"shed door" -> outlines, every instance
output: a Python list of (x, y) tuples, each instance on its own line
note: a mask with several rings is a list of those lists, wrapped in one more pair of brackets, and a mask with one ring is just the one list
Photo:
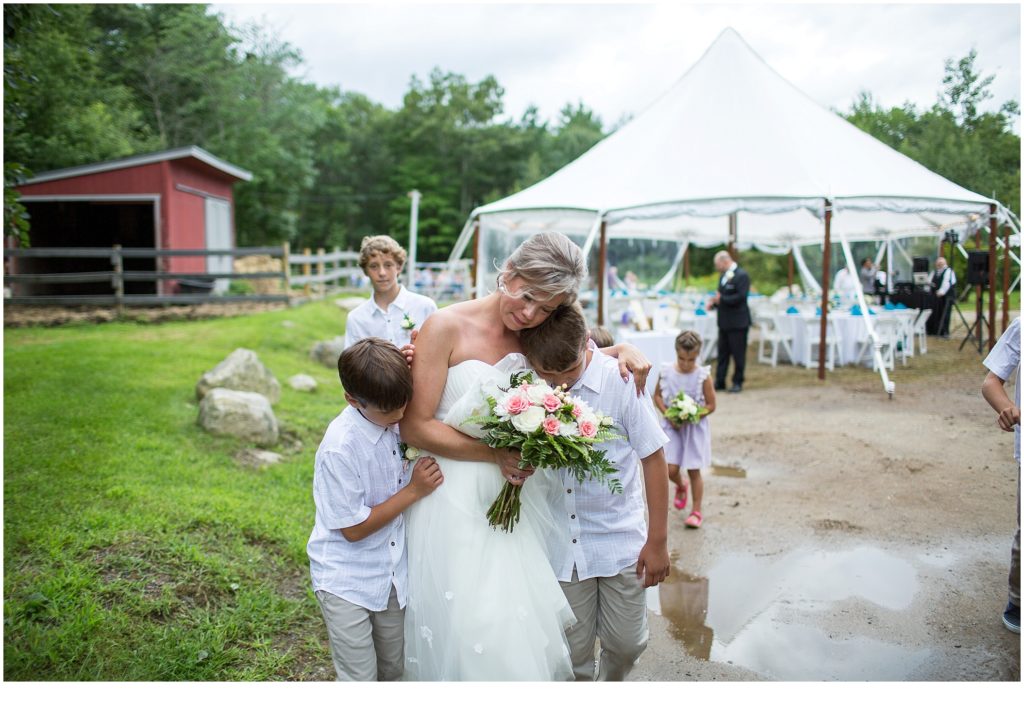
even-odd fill
[[(206, 249), (232, 249), (231, 238), (231, 207), (228, 201), (206, 197), (205, 204), (205, 217)], [(232, 257), (228, 255), (207, 256), (207, 273), (232, 273)], [(214, 290), (222, 293), (227, 291), (230, 283), (229, 279), (217, 279)]]

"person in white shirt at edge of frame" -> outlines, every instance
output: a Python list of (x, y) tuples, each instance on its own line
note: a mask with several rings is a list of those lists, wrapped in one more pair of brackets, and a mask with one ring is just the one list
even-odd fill
[(860, 283), (859, 279), (851, 275), (847, 267), (843, 266), (836, 273), (833, 284), (833, 292), (838, 295), (843, 304), (849, 305), (855, 302), (857, 298), (857, 291), (860, 287)]
[(412, 376), (404, 355), (384, 339), (372, 338), (360, 340), (342, 352), (337, 366), (348, 406), (330, 423), (315, 456), (313, 483), (315, 521), (307, 546), (313, 592), (319, 602), (328, 633), (331, 654), (338, 681), (395, 681), (404, 674), (404, 611), (407, 599), (407, 560), (403, 510), (432, 493), (444, 480), (435, 459), (423, 456), (409, 470), (400, 451), (397, 425), (412, 394)]
[[(526, 359), (539, 376), (553, 386), (565, 385), (567, 392), (613, 420), (613, 430), (623, 437), (597, 444), (617, 470), (624, 491), (615, 495), (607, 485), (591, 479), (579, 484), (567, 469), (562, 473), (564, 507), (571, 543), (563, 561), (551, 563), (578, 622), (566, 630), (576, 681), (624, 681), (645, 648), (649, 637), (645, 588), (661, 583), (670, 572), (667, 546), (668, 470), (663, 447), (668, 441), (646, 393), (639, 398), (630, 385), (622, 383), (616, 360), (603, 355), (589, 339), (588, 329), (581, 307), (577, 303), (557, 308), (540, 326), (519, 331)], [(600, 660), (595, 660), (594, 647), (598, 637), (601, 643)], [(649, 524), (645, 527), (644, 489), (647, 497)], [(637, 464), (643, 467), (643, 489)]]
[[(1008, 582), (1009, 598), (1002, 617), (1005, 628), (1019, 635), (1020, 631), (1020, 435), (1021, 428), (1020, 401), (1021, 390), (1020, 317), (1012, 321), (983, 362), (989, 371), (982, 385), (982, 395), (997, 414), (997, 425), (1001, 430), (1014, 433), (1014, 460), (1018, 470), (1016, 510), (1017, 528), (1012, 542)], [(1017, 374), (1013, 400), (1007, 393), (1005, 384), (1013, 374)]]
[(364, 237), (361, 245), (359, 264), (369, 279), (373, 288), (372, 296), (349, 313), (346, 321), (345, 344), (346, 349), (361, 338), (378, 337), (387, 340), (403, 350), (407, 357), (411, 357), (411, 346), (419, 329), (427, 318), (438, 309), (436, 303), (428, 297), (410, 291), (398, 282), (406, 261), (406, 251), (392, 237), (380, 235)]

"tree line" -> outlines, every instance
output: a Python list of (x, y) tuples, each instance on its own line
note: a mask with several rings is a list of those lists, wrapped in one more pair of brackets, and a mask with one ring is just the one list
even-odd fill
[[(357, 248), (363, 235), (388, 232), (403, 242), (407, 233), (411, 189), (420, 190), (419, 259), (444, 260), (472, 208), (525, 188), (565, 166), (611, 132), (584, 103), (567, 104), (554, 122), (544, 121), (533, 106), (516, 119), (504, 115), (503, 88), (492, 75), (475, 82), (436, 67), (427, 77), (412, 76), (400, 107), (391, 110), (358, 93), (311, 84), (290, 75), (303, 62), (299, 52), (257, 24), (232, 26), (206, 6), (171, 4), (53, 5), (4, 5), (4, 131), (5, 233), (31, 240), (31, 222), (26, 222), (11, 185), (37, 172), (195, 144), (254, 173), (252, 181), (235, 185), (236, 229), (239, 246), (290, 242), (293, 247)], [(926, 166), (974, 192), (991, 193), (1019, 213), (1020, 139), (1011, 129), (1018, 105), (1009, 102), (995, 113), (978, 113), (991, 79), (976, 74), (973, 54), (947, 64), (943, 95), (933, 107), (923, 111), (910, 104), (886, 110), (864, 92), (843, 117)], [(693, 264), (703, 270), (705, 252), (694, 251)]]

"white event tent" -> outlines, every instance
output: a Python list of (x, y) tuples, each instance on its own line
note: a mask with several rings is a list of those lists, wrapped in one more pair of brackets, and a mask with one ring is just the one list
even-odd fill
[[(780, 254), (800, 245), (841, 239), (851, 272), (856, 275), (848, 241), (884, 241), (911, 236), (940, 236), (949, 229), (973, 233), (989, 219), (994, 230), (997, 220), (1017, 229), (1011, 214), (996, 201), (964, 189), (877, 140), (815, 102), (769, 67), (732, 28), (725, 29), (695, 64), (664, 95), (635, 118), (553, 175), (515, 194), (474, 209), (453, 249), (449, 261), (458, 260), (476, 235), (474, 254), (477, 295), (494, 285), (488, 261), (500, 261), (524, 239), (540, 231), (558, 230), (576, 240), (589, 255), (598, 241), (598, 323), (606, 305), (604, 250), (608, 238), (676, 239), (687, 245), (749, 244)], [(894, 389), (883, 368), (882, 381), (890, 395)], [(827, 256), (822, 285), (828, 286)]]

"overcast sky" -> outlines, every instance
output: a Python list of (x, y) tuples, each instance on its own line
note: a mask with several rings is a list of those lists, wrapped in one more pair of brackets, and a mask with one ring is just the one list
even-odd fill
[(233, 24), (256, 21), (299, 49), (305, 60), (300, 76), (318, 84), (358, 92), (392, 109), (399, 106), (413, 74), (425, 79), (434, 67), (461, 74), (474, 83), (491, 73), (504, 89), (505, 115), (518, 119), (529, 104), (537, 105), (543, 118), (555, 119), (564, 104), (581, 100), (611, 126), (625, 115), (636, 115), (666, 91), (702, 54), (724, 28), (732, 26), (771, 67), (824, 106), (846, 111), (860, 90), (870, 91), (885, 108), (909, 101), (924, 109), (936, 102), (947, 58), (959, 59), (974, 47), (981, 75), (994, 74), (993, 98), (982, 106), (991, 111), (1010, 99), (1020, 102), (1020, 4), (755, 3), (737, 4), (672, 3), (560, 4), (553, 3), (457, 4), (379, 2), (372, 4), (213, 4)]

